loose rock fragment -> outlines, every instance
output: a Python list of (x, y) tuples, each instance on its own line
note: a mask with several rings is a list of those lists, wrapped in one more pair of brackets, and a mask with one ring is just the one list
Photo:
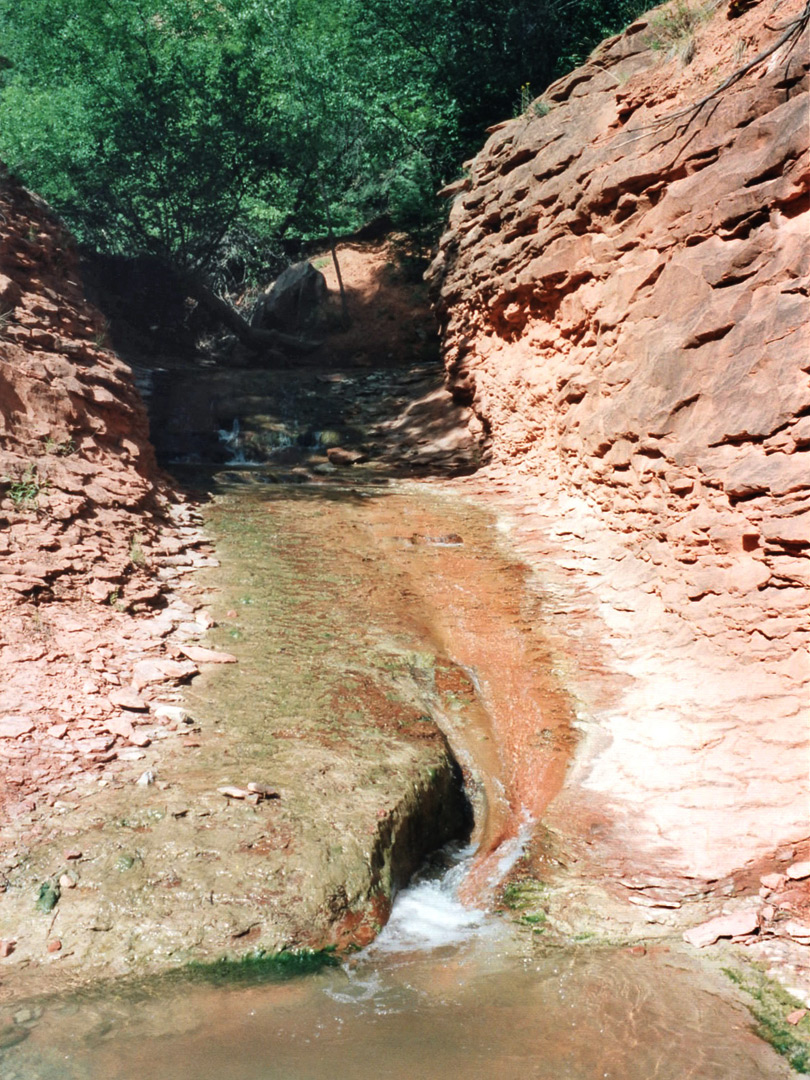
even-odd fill
[(777, 925), (776, 929), (779, 935), (788, 937), (800, 944), (805, 945), (810, 945), (810, 925), (801, 923), (796, 920), (789, 920), (785, 922)]
[(180, 706), (164, 703), (153, 703), (152, 708), (152, 712), (157, 719), (176, 723), (189, 722), (188, 712)]
[(133, 733), (133, 726), (130, 720), (122, 716), (118, 716), (107, 720), (104, 725), (106, 730), (112, 734), (119, 736), (123, 738), (130, 739)]
[(154, 772), (151, 770), (147, 770), (137, 779), (136, 784), (139, 786), (149, 786), (155, 783), (156, 778)]
[(228, 785), (217, 788), (217, 792), (230, 799), (244, 800), (251, 795), (251, 791), (247, 789), (234, 786)]
[(6, 958), (14, 952), (17, 942), (13, 939), (2, 939), (0, 942), (0, 958)]
[(717, 917), (684, 932), (683, 940), (697, 948), (701, 948), (713, 944), (721, 938), (739, 937), (755, 932), (759, 926), (759, 915), (755, 909), (749, 909)]
[(801, 861), (793, 864), (787, 868), (786, 873), (787, 877), (793, 880), (802, 880), (810, 876), (810, 861)]
[(0, 719), (0, 738), (18, 738), (33, 731), (35, 726), (33, 722), (28, 718), (7, 716)]
[(221, 664), (238, 662), (237, 657), (229, 653), (216, 651), (199, 646), (184, 646), (179, 650), (190, 660), (196, 663), (216, 663)]
[(275, 799), (280, 798), (280, 794), (276, 789), (269, 785), (255, 782), (249, 782), (247, 786), (250, 792), (257, 794), (265, 799)]
[(126, 688), (112, 689), (108, 695), (110, 702), (115, 706), (132, 711), (148, 711), (148, 704), (134, 689)]
[(786, 881), (786, 875), (778, 873), (770, 873), (760, 877), (761, 886), (770, 891), (781, 889), (784, 885)]

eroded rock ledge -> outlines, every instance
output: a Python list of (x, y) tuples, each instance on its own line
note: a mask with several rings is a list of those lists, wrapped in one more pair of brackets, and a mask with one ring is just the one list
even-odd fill
[[(661, 45), (662, 11), (643, 18), (596, 50), (586, 65), (552, 86), (527, 114), (496, 128), (454, 196), (449, 228), (431, 272), (443, 326), (448, 382), (459, 401), (471, 402), (490, 453), (489, 469), (472, 482), (481, 491), (503, 488), (519, 544), (560, 583), (560, 619), (594, 645), (573, 658), (589, 741), (559, 806), (588, 803), (602, 817), (600, 840), (634, 861), (715, 878), (806, 833), (810, 440), (808, 285), (807, 31), (792, 51), (782, 48), (696, 114), (667, 121), (781, 36), (761, 3), (737, 19), (722, 8), (695, 30), (688, 64)], [(780, 28), (803, 11), (795, 0), (778, 7)]]

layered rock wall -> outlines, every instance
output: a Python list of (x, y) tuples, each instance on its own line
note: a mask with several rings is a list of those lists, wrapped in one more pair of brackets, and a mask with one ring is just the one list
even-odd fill
[(46, 206), (8, 177), (0, 173), (0, 491), (2, 515), (0, 593), (11, 597), (88, 591), (103, 601), (135, 571), (130, 553), (133, 530), (149, 527), (143, 515), (157, 511), (158, 477), (146, 414), (128, 368), (105, 344), (106, 330), (102, 315), (85, 301), (74, 242)]
[(459, 401), (471, 402), (490, 452), (489, 481), (520, 485), (536, 499), (535, 547), (568, 569), (592, 600), (616, 689), (609, 706), (591, 709), (591, 739), (572, 778), (580, 793), (610, 808), (617, 839), (631, 849), (654, 851), (685, 873), (721, 874), (779, 843), (807, 835), (808, 586), (810, 582), (810, 335), (808, 331), (808, 34), (784, 44), (698, 110), (689, 110), (737, 69), (778, 42), (805, 7), (793, 0), (772, 13), (762, 2), (737, 19), (723, 6), (676, 41), (666, 8), (650, 14), (598, 48), (586, 65), (552, 86), (527, 114), (497, 127), (456, 190), (447, 231), (431, 272), (443, 327), (448, 381)]

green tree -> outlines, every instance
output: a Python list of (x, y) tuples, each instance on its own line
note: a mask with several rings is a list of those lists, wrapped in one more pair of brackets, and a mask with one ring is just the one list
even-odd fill
[(65, 214), (84, 239), (106, 250), (154, 252), (187, 267), (206, 265), (259, 179), (279, 168), (276, 118), (267, 104), (273, 100), (256, 76), (272, 48), (256, 16), (236, 0), (85, 0), (0, 0), (0, 22), (4, 52), (12, 64), (3, 72), (0, 151), (10, 164)]
[(0, 0), (0, 153), (9, 166), (53, 203), (84, 241), (109, 252), (157, 254), (185, 270), (212, 272), (225, 251), (290, 238), (305, 239), (348, 231), (383, 212), (408, 229), (426, 224), (437, 211), (433, 193), (480, 143), (484, 126), (511, 114), (526, 84), (539, 93), (560, 69), (635, 12), (637, 0), (326, 0), (95, 0)]

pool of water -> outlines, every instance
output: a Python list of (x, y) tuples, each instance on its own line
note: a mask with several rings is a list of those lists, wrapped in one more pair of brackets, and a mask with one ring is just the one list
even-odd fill
[(466, 851), (401, 893), (389, 924), (374, 945), (337, 968), (283, 982), (244, 981), (217, 986), (163, 980), (55, 1000), (27, 1020), (29, 1038), (4, 1053), (3, 1080), (293, 1080), (413, 1080), (419, 1078), (586, 1080), (774, 1080), (791, 1074), (771, 1049), (750, 1033), (750, 1017), (705, 974), (664, 950), (641, 956), (619, 949), (570, 948), (538, 951), (506, 921), (460, 904), (455, 891), (470, 860)]

